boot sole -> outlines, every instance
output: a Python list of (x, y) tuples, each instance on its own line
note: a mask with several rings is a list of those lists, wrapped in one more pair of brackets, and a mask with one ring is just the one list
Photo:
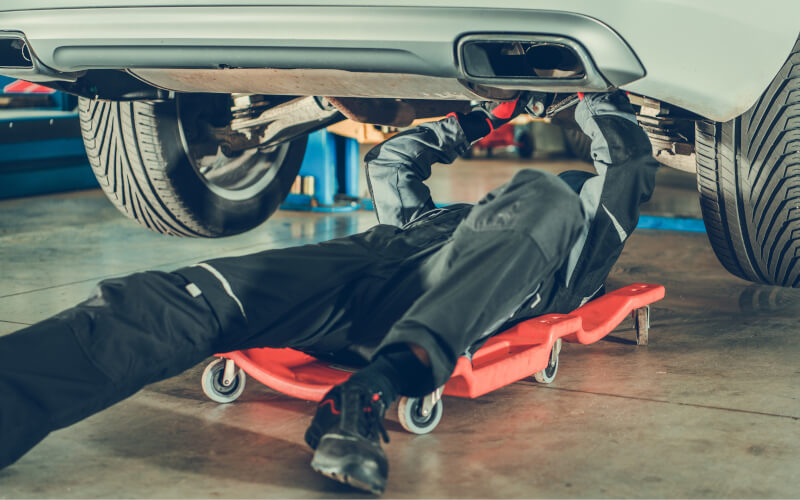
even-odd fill
[(358, 457), (329, 457), (316, 452), (310, 464), (313, 470), (325, 476), (338, 482), (352, 486), (352, 487), (378, 495), (382, 494), (385, 489), (385, 479), (382, 483), (377, 476), (377, 470), (371, 471), (365, 467)]
[(337, 469), (333, 468), (329, 469), (312, 464), (312, 469), (328, 478), (360, 490), (369, 492), (376, 495), (380, 495), (383, 493), (384, 489), (376, 487), (358, 479), (357, 477)]

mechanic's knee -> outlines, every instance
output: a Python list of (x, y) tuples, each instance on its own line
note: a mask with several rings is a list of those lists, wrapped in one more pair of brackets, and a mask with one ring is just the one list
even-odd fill
[(144, 295), (148, 289), (161, 288), (161, 277), (164, 273), (153, 271), (146, 271), (119, 277), (109, 278), (98, 282), (87, 299), (80, 303), (78, 307), (95, 307), (116, 308), (129, 301), (133, 297), (144, 300)]

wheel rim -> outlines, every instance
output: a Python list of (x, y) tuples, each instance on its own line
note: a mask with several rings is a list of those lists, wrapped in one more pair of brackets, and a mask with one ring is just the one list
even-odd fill
[(215, 370), (212, 381), (214, 390), (221, 395), (228, 396), (236, 392), (239, 386), (239, 380), (240, 378), (238, 373), (234, 376), (230, 386), (224, 386), (224, 362), (222, 368)]
[(424, 416), (421, 411), (423, 402), (422, 398), (416, 398), (412, 404), (410, 415), (413, 423), (416, 427), (423, 428), (427, 427), (435, 418), (438, 411), (438, 404), (434, 405), (428, 416)]
[(422, 402), (422, 398), (404, 397), (400, 399), (397, 410), (399, 422), (406, 431), (419, 435), (427, 434), (433, 431), (438, 425), (442, 417), (442, 401), (438, 400), (427, 417), (422, 416), (421, 412)]
[[(219, 196), (231, 200), (244, 200), (254, 197), (270, 184), (275, 177), (290, 147), (290, 143), (286, 143), (266, 149), (256, 146), (234, 151), (211, 132), (215, 130), (221, 133), (227, 128), (231, 138), (236, 134), (230, 129), (230, 123), (232, 102), (230, 96), (189, 95), (176, 98), (178, 128), (184, 153), (198, 176), (210, 190)], [(220, 122), (211, 123), (215, 119)]]

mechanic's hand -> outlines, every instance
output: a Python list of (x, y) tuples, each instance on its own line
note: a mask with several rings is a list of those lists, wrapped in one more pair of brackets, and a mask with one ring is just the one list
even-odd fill
[(486, 119), (492, 131), (511, 121), (517, 116), (524, 112), (531, 97), (526, 93), (522, 93), (518, 98), (512, 101), (498, 102), (488, 101), (479, 103), (472, 109), (476, 111), (481, 111), (486, 114)]
[(465, 134), (467, 141), (471, 143), (489, 134), (498, 128), (506, 124), (519, 115), (529, 110), (530, 106), (537, 106), (544, 109), (544, 105), (540, 101), (542, 95), (527, 92), (523, 92), (515, 100), (503, 102), (482, 102), (473, 107), (470, 113), (463, 115), (456, 113), (452, 114), (459, 122)]
[(565, 95), (555, 93), (531, 92), (523, 92), (516, 100), (500, 103), (490, 102), (479, 105), (490, 117), (492, 128), (497, 128), (522, 113), (527, 113), (532, 116), (540, 118), (551, 117), (575, 105), (585, 95), (581, 93)]

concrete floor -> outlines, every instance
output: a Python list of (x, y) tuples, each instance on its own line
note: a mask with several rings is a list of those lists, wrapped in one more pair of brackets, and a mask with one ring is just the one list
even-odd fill
[[(444, 420), (431, 435), (415, 436), (403, 432), (392, 413), (387, 425), (393, 441), (387, 446), (391, 469), (386, 497), (466, 498), (521, 497), (597, 498), (604, 497), (800, 497), (800, 368), (799, 291), (756, 286), (730, 276), (716, 261), (705, 235), (642, 230), (633, 235), (608, 282), (612, 289), (638, 280), (665, 284), (668, 297), (654, 307), (650, 346), (634, 346), (632, 325), (625, 323), (608, 339), (591, 346), (565, 345), (557, 380), (548, 387), (525, 380), (476, 400), (444, 399)], [(69, 428), (55, 432), (16, 464), (0, 472), (0, 498), (16, 498), (365, 497), (318, 475), (308, 467), (311, 454), (301, 439), (315, 405), (279, 394), (251, 381), (239, 402), (219, 406), (202, 395), (199, 366), (175, 378), (148, 387), (134, 397)], [(333, 216), (284, 211), (251, 233), (221, 240), (180, 240), (148, 232), (120, 215), (98, 190), (0, 202), (0, 334), (10, 333), (82, 300), (99, 279), (151, 268), (167, 270), (207, 258), (302, 244), (347, 234), (372, 226), (374, 214), (365, 212)], [(472, 201), (507, 178), (522, 164), (500, 159), (438, 168), (431, 184), (440, 201)], [(665, 170), (649, 212), (697, 216), (696, 190), (692, 178)], [(570, 165), (539, 160), (529, 165), (554, 170)]]

